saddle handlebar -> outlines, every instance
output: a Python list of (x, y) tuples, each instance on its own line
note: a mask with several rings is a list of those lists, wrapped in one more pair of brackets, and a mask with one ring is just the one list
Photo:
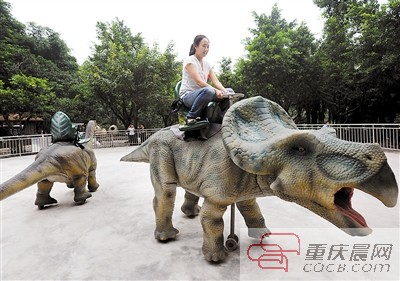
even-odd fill
[(244, 94), (240, 93), (229, 92), (225, 92), (224, 94), (224, 98), (243, 98), (244, 96)]

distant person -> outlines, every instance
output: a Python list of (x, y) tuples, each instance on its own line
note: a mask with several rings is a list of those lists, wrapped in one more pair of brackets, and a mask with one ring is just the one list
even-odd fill
[(329, 121), (326, 121), (324, 125), (322, 126), (325, 127), (329, 127), (330, 123)]
[[(210, 42), (205, 35), (197, 35), (194, 39), (193, 43), (190, 48), (189, 57), (184, 60), (182, 74), (182, 81), (179, 94), (185, 106), (191, 109), (187, 114), (186, 123), (188, 125), (193, 125), (200, 121), (203, 111), (209, 102), (215, 101), (219, 101), (219, 105), (223, 114), (229, 106), (229, 99), (224, 99), (224, 94), (226, 90), (216, 76), (211, 66), (204, 58), (208, 54)], [(210, 80), (213, 86), (207, 83)]]
[(141, 143), (145, 141), (146, 139), (146, 133), (144, 124), (140, 124), (139, 129), (139, 139), (137, 140), (141, 140), (138, 142)]
[(128, 133), (129, 144), (132, 145), (135, 143), (135, 128), (133, 124), (130, 124), (127, 129)]

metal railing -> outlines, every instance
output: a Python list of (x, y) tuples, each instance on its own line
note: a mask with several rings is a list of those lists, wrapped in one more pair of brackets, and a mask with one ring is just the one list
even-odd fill
[[(44, 134), (42, 135), (30, 135), (14, 136), (0, 137), (0, 158), (15, 156), (29, 155), (38, 153), (40, 149), (49, 145), (52, 143), (52, 138), (50, 134)], [(123, 130), (100, 132), (96, 133), (94, 137), (94, 148), (102, 148), (115, 147), (139, 145), (159, 129), (146, 129), (142, 130), (136, 130), (134, 137), (129, 137), (129, 131)]]
[[(337, 134), (338, 138), (345, 140), (356, 142), (365, 143), (378, 143), (382, 148), (390, 150), (396, 150), (400, 151), (400, 124), (330, 124), (329, 126), (335, 129)], [(299, 129), (319, 129), (324, 125), (306, 124), (296, 124)]]
[(51, 144), (52, 139), (50, 134), (43, 134), (39, 135), (29, 135), (0, 137), (0, 158), (4, 157), (15, 156), (20, 156), (24, 155), (35, 154), (39, 152), (39, 150)]
[(139, 145), (146, 140), (159, 129), (146, 129), (142, 130), (135, 130), (135, 134), (133, 136), (129, 136), (129, 132), (125, 130), (113, 131), (99, 132), (95, 134), (94, 141), (94, 148), (104, 148), (113, 147), (130, 146)]
[[(396, 151), (400, 151), (400, 124), (331, 124), (330, 127), (336, 129), (337, 135), (340, 139), (357, 142), (366, 143), (378, 143), (382, 148)], [(0, 137), (0, 158), (35, 154), (42, 148), (51, 144), (51, 134), (43, 135), (30, 135), (22, 136)], [(94, 137), (94, 149), (104, 148), (139, 145), (160, 129), (146, 129), (144, 130), (136, 130), (134, 137), (129, 137), (129, 133), (125, 130), (100, 132), (96, 133)], [(311, 129), (319, 129), (323, 126), (320, 124), (296, 124), (300, 130)]]

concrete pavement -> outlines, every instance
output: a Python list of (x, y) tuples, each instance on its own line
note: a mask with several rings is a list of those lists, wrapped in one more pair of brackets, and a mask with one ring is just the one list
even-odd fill
[[(98, 162), (97, 176), (100, 187), (84, 205), (78, 206), (73, 201), (73, 191), (60, 183), (56, 183), (51, 194), (58, 201), (58, 205), (40, 211), (34, 205), (36, 186), (28, 188), (8, 198), (1, 202), (1, 280), (239, 280), (239, 254), (243, 249), (231, 252), (226, 262), (219, 264), (210, 264), (204, 260), (201, 249), (202, 241), (202, 230), (198, 217), (191, 219), (185, 217), (180, 210), (183, 199), (183, 190), (179, 187), (173, 220), (180, 233), (177, 239), (168, 243), (161, 243), (154, 239), (154, 215), (152, 207), (153, 191), (150, 180), (148, 164), (120, 162), (120, 158), (133, 150), (133, 147), (95, 149)], [(271, 197), (257, 200), (265, 216), (268, 227), (272, 230), (276, 227), (299, 227), (332, 228), (331, 224), (302, 207)], [(370, 227), (399, 227), (399, 203), (395, 208), (387, 209), (378, 200), (361, 192), (356, 192), (353, 202), (353, 207), (365, 217)], [(14, 158), (0, 159), (0, 182), (7, 180), (33, 162), (35, 155)], [(389, 162), (399, 183), (400, 153), (387, 153)], [(245, 227), (242, 216), (236, 215), (236, 229)], [(225, 215), (225, 234), (229, 235), (229, 210)]]

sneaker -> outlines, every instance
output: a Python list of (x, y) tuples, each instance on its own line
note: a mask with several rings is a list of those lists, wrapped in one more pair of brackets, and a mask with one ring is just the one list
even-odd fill
[(193, 125), (197, 123), (199, 120), (200, 122), (200, 117), (198, 117), (193, 119), (191, 118), (187, 118), (186, 120), (186, 124), (189, 125)]

